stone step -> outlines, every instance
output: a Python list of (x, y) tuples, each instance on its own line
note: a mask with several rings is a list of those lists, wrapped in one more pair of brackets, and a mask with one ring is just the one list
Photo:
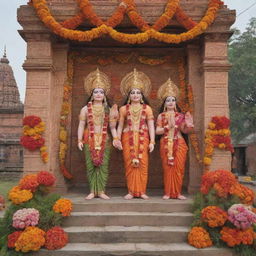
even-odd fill
[(131, 200), (125, 200), (121, 198), (116, 198), (108, 200), (102, 200), (98, 199), (90, 200), (86, 200), (83, 198), (72, 199), (73, 205), (73, 211), (78, 212), (137, 212), (191, 212), (191, 207), (192, 201), (191, 199), (183, 200), (177, 200), (173, 199), (169, 200), (163, 200), (159, 198), (158, 199), (148, 200), (135, 199)]
[(78, 226), (131, 226), (189, 226), (192, 222), (192, 218), (193, 214), (188, 212), (175, 212), (171, 213), (151, 212), (72, 212), (68, 218), (63, 221), (63, 227)]
[(41, 250), (38, 252), (30, 254), (36, 256), (100, 256), (104, 255), (108, 256), (112, 255), (127, 256), (127, 255), (132, 256), (187, 256), (232, 256), (232, 251), (228, 249), (221, 249), (213, 247), (201, 249), (197, 249), (185, 243), (171, 243), (167, 244), (163, 243), (114, 243), (113, 240), (113, 244), (81, 243), (71, 243), (67, 244), (64, 248), (55, 251)]
[(171, 243), (186, 242), (189, 229), (188, 227), (170, 226), (157, 227), (151, 226), (134, 226), (130, 227), (118, 226), (108, 226), (104, 227), (92, 226), (90, 227), (68, 227), (64, 229), (68, 234), (70, 243), (113, 243), (113, 241), (116, 243), (134, 243), (138, 242), (143, 243), (149, 242), (162, 243)]

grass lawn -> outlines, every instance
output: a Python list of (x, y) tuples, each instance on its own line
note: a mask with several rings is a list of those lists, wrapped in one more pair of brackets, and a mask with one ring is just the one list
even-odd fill
[(18, 184), (18, 181), (0, 181), (0, 195), (4, 196), (7, 203), (7, 195), (9, 190), (14, 186)]

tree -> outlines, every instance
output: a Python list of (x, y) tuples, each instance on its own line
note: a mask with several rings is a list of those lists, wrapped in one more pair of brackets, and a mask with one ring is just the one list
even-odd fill
[(231, 119), (232, 138), (236, 143), (250, 134), (256, 132), (256, 18), (251, 18), (245, 32), (241, 34), (239, 30), (236, 30), (229, 43), (229, 61), (233, 66), (229, 73), (229, 99)]

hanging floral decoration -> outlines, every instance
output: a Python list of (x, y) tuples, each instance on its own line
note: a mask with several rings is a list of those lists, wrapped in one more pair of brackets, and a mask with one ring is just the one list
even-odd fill
[(42, 135), (45, 130), (45, 124), (46, 123), (42, 122), (41, 118), (37, 116), (31, 115), (32, 116), (27, 116), (23, 118), (23, 135), (20, 139), (20, 141), (21, 145), (31, 151), (36, 151), (34, 150), (40, 149), (40, 155), (43, 162), (46, 163), (48, 162), (48, 158), (47, 147), (43, 144), (45, 144), (45, 141)]
[(5, 255), (11, 255), (15, 254), (15, 251), (22, 255), (28, 252), (37, 251), (44, 246), (49, 250), (59, 249), (65, 246), (68, 242), (68, 237), (65, 231), (60, 226), (61, 223), (64, 217), (69, 216), (72, 209), (72, 202), (67, 199), (61, 199), (59, 195), (51, 193), (50, 195), (48, 192), (50, 187), (54, 185), (56, 178), (50, 172), (40, 171), (39, 173), (26, 175), (20, 180), (18, 185), (12, 188), (9, 193), (9, 198), (12, 202), (6, 212), (1, 222), (0, 237), (1, 237), (0, 242), (1, 252)]
[(68, 120), (71, 109), (71, 98), (72, 94), (73, 74), (73, 69), (74, 55), (70, 54), (68, 58), (67, 69), (67, 77), (64, 83), (63, 90), (63, 99), (60, 116), (60, 123), (59, 138), (60, 142), (59, 147), (59, 160), (60, 170), (64, 177), (68, 179), (72, 179), (73, 177), (71, 173), (68, 170), (65, 165), (65, 161), (68, 148), (67, 142), (68, 134)]
[[(180, 94), (179, 98), (178, 105), (184, 113), (188, 111), (193, 115), (194, 113), (194, 100), (192, 86), (185, 81), (185, 63), (184, 58), (179, 58), (178, 62), (179, 80), (179, 84)], [(196, 158), (200, 164), (202, 162), (200, 150), (198, 137), (194, 129), (189, 135), (189, 138), (192, 146), (195, 152)]]
[[(75, 24), (76, 26), (81, 20), (83, 15), (92, 22), (96, 27), (86, 31), (82, 31), (65, 28), (63, 25), (56, 21), (54, 17), (52, 16), (49, 8), (48, 8), (46, 0), (33, 0), (32, 4), (35, 9), (38, 16), (42, 22), (56, 34), (66, 39), (80, 41), (91, 41), (104, 35), (107, 34), (115, 40), (123, 43), (134, 44), (141, 44), (151, 39), (155, 39), (161, 42), (177, 44), (190, 40), (205, 32), (208, 27), (212, 24), (215, 19), (217, 12), (223, 4), (223, 2), (219, 0), (209, 0), (208, 8), (204, 16), (199, 23), (195, 24), (195, 26), (191, 26), (192, 23), (190, 19), (184, 19), (185, 15), (184, 12), (178, 11), (177, 19), (178, 21), (183, 20), (182, 25), (193, 27), (186, 32), (179, 34), (170, 34), (157, 31), (165, 27), (176, 12), (179, 5), (179, 0), (169, 0), (164, 13), (160, 17), (152, 27), (148, 25), (137, 11), (134, 1), (130, 0), (123, 0), (123, 4), (120, 5), (121, 12), (118, 8), (111, 18), (110, 16), (111, 23), (105, 23), (96, 15), (91, 6), (89, 0), (79, 0), (78, 3), (83, 14), (78, 14), (75, 18), (70, 20), (67, 26), (71, 27)], [(133, 34), (122, 33), (113, 28), (116, 25), (121, 21), (121, 17), (124, 13), (124, 9), (121, 9), (122, 5), (126, 8), (125, 12), (127, 13), (133, 24), (143, 31), (139, 33)], [(68, 26), (71, 22), (72, 26)]]
[[(201, 192), (196, 195), (193, 207), (194, 209), (194, 220), (192, 224), (192, 228), (188, 236), (188, 240), (189, 244), (198, 248), (203, 248), (207, 246), (205, 240), (212, 241), (212, 245), (217, 246), (225, 246), (233, 248), (236, 251), (237, 255), (242, 255), (246, 250), (246, 255), (251, 256), (255, 255), (255, 249), (254, 245), (256, 240), (256, 214), (253, 205), (254, 198), (255, 196), (253, 190), (240, 184), (232, 173), (226, 170), (215, 170), (217, 171), (206, 172), (202, 177)], [(209, 236), (209, 239), (202, 238), (206, 231)], [(195, 237), (199, 231), (196, 230), (200, 230), (202, 236)], [(240, 187), (239, 193), (235, 192), (237, 187)], [(208, 246), (212, 246), (209, 241)]]
[(211, 121), (208, 125), (208, 129), (206, 130), (205, 139), (205, 150), (204, 159), (205, 171), (208, 171), (211, 163), (212, 161), (212, 157), (214, 152), (214, 148), (219, 148), (219, 149), (228, 151), (232, 152), (234, 151), (233, 146), (231, 143), (231, 139), (230, 135), (231, 133), (229, 128), (230, 126), (230, 121), (227, 117), (223, 116), (214, 116)]

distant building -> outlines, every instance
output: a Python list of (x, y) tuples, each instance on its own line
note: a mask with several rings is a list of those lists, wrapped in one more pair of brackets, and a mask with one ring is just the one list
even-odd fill
[(238, 160), (238, 168), (239, 174), (244, 175), (256, 176), (256, 133), (252, 133), (243, 139), (236, 145), (235, 146), (235, 154)]
[(9, 61), (6, 56), (6, 51), (3, 56), (0, 60), (0, 171), (1, 179), (5, 177), (13, 177), (18, 176), (21, 174), (23, 167), (23, 149), (19, 142), (22, 131), (22, 120), (24, 111), (24, 107), (21, 101), (20, 102), (20, 97), (16, 82), (14, 77), (12, 68), (9, 64)]

